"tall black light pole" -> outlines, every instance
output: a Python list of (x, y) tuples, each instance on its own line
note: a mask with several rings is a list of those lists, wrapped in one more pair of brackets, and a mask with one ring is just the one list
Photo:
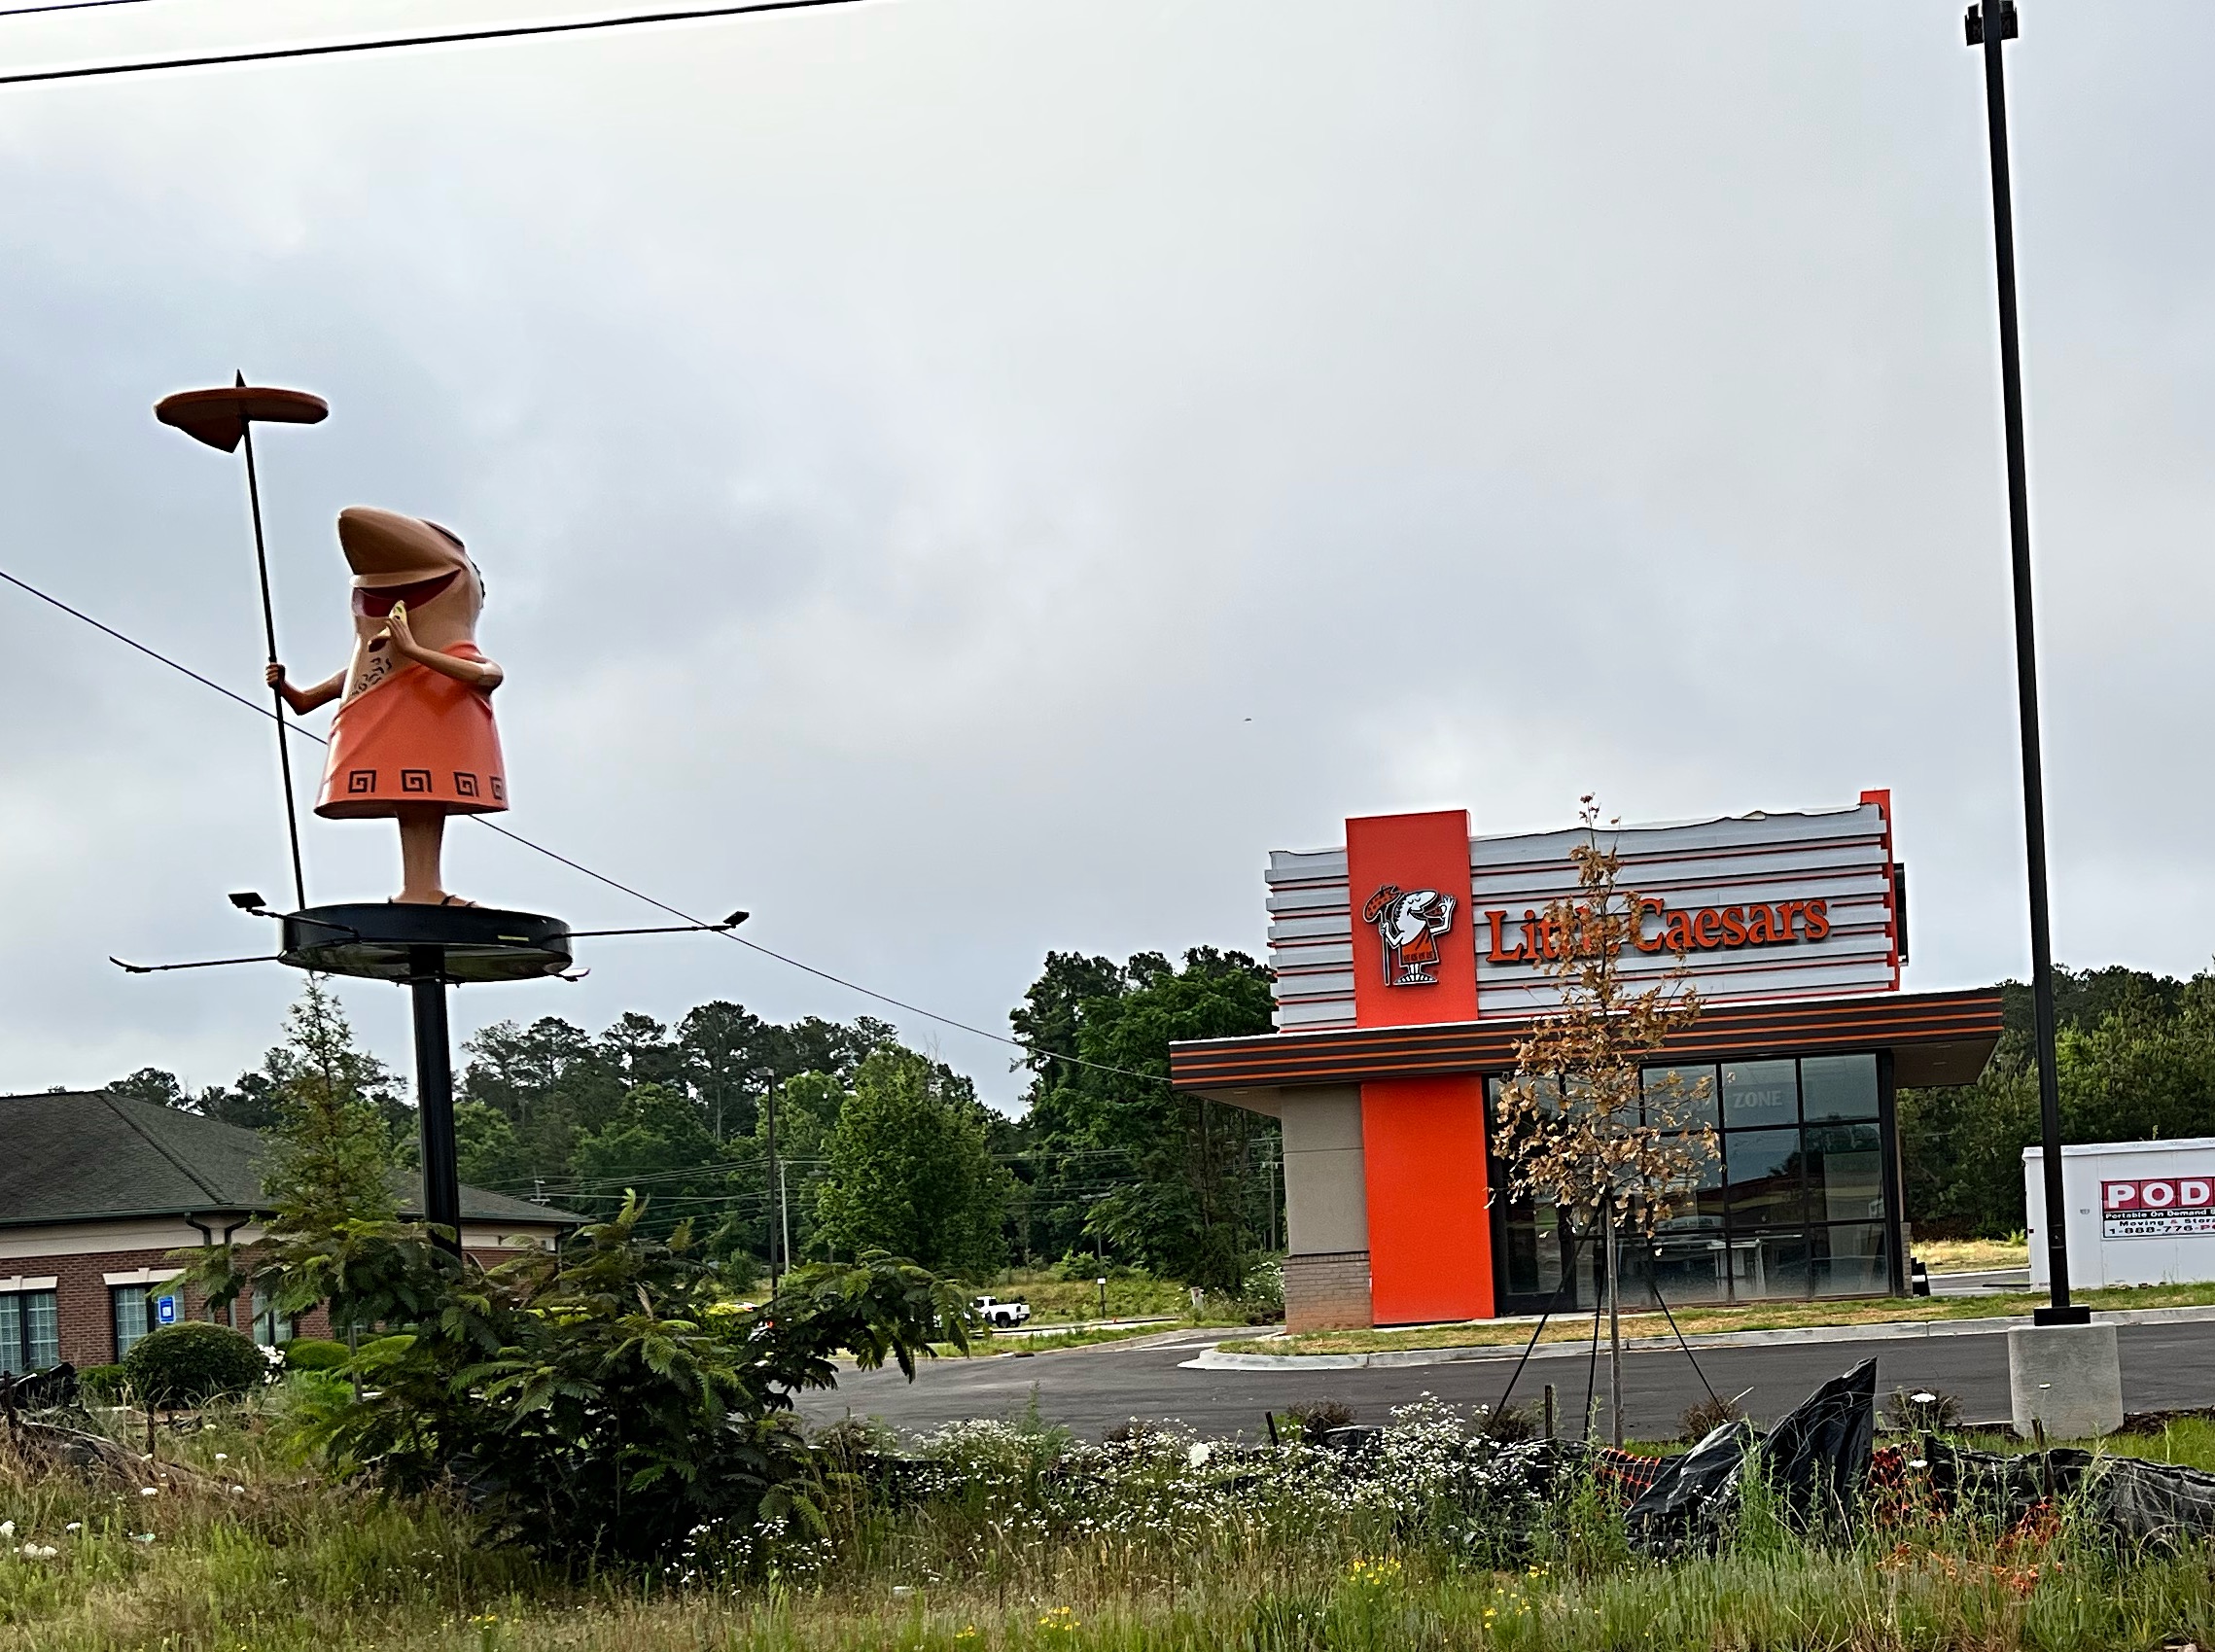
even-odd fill
[(1969, 8), (1965, 20), (1968, 43), (1983, 51), (1987, 107), (2009, 510), (2032, 963), (2032, 992), (2040, 1100), (2046, 1247), (2049, 1262), (2051, 1306), (2036, 1312), (2041, 1324), (2090, 1323), (2090, 1310), (2070, 1303), (2056, 1051), (2056, 1022), (2041, 756), (2011, 191), (2006, 122), (2003, 42), (2019, 33), (2015, 0), (1983, 0)]

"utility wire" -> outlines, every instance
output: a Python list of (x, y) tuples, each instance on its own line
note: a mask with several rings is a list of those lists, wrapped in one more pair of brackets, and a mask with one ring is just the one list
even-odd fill
[[(876, 991), (746, 938), (729, 930), (715, 929), (700, 918), (479, 816), (470, 816), (473, 821), (499, 835), (620, 893), (786, 965), (873, 1000), (946, 1026), (1014, 1048), (1039, 1060), (1055, 1061), (1149, 1083), (1166, 1082), (1164, 1077), (1041, 1049)], [(276, 720), (274, 712), (0, 568), (0, 580), (267, 720)], [(289, 731), (328, 747), (328, 739), (297, 724), (281, 723)], [(848, 3), (844, 0), (783, 0), (787, 4)]]
[(0, 9), (0, 18), (16, 17), (106, 8), (116, 6), (147, 3), (147, 0), (56, 0), (53, 3)]
[(755, 15), (863, 4), (869, 0), (749, 0), (736, 4), (527, 24), (498, 26), (432, 34), (345, 41), (168, 58), (100, 63), (0, 75), (0, 86), (30, 84), (239, 65), (416, 48), (561, 35), (660, 24), (692, 22)]

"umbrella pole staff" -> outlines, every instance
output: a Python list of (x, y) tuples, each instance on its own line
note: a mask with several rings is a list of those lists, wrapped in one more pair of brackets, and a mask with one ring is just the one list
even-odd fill
[[(240, 418), (266, 643), (267, 664), (274, 665), (280, 662), (274, 634), (273, 606), (258, 485), (251, 418)], [(296, 898), (296, 910), (305, 909), (304, 875), (289, 750), (289, 728), (286, 703), (281, 686), (272, 686), (282, 785)]]

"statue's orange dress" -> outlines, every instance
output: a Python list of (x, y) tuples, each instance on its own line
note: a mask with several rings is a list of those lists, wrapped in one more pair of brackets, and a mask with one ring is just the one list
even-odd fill
[[(334, 721), (325, 775), (315, 812), (334, 819), (393, 816), (402, 804), (429, 804), (452, 813), (497, 813), (509, 808), (504, 763), (488, 692), (412, 662), (342, 704)], [(480, 663), (484, 657), (473, 643), (460, 643), (441, 650), (455, 657)]]

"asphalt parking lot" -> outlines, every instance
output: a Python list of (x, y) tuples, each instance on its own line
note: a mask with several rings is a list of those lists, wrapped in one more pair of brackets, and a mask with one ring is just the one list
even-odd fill
[[(803, 1397), (802, 1415), (818, 1424), (849, 1414), (876, 1416), (905, 1431), (924, 1431), (957, 1420), (1013, 1418), (1035, 1406), (1040, 1419), (1092, 1438), (1132, 1418), (1178, 1424), (1204, 1437), (1262, 1437), (1265, 1413), (1322, 1398), (1344, 1401), (1365, 1422), (1386, 1422), (1391, 1409), (1426, 1394), (1462, 1405), (1496, 1401), (1514, 1364), (1509, 1358), (1410, 1367), (1290, 1371), (1193, 1370), (1182, 1364), (1224, 1336), (1220, 1331), (1175, 1334), (1141, 1346), (1115, 1345), (927, 1363), (911, 1385), (896, 1369), (843, 1374), (838, 1388)], [(1699, 1350), (1700, 1364), (1715, 1389), (1728, 1397), (1749, 1389), (1743, 1404), (1756, 1420), (1773, 1421), (1821, 1382), (1876, 1355), (1881, 1394), (1895, 1387), (1929, 1388), (1958, 1396), (1969, 1420), (2002, 1419), (2009, 1412), (2006, 1339), (1997, 1332), (1902, 1341), (1850, 1341)], [(2134, 1411), (2215, 1404), (2215, 1321), (2122, 1326), (2120, 1333), (2126, 1408)], [(1679, 1415), (1706, 1392), (1682, 1351), (1625, 1354), (1627, 1431), (1659, 1439), (1676, 1433)], [(1556, 1383), (1565, 1415), (1581, 1416), (1587, 1369), (1583, 1356), (1532, 1360), (1517, 1386), (1516, 1402), (1537, 1401), (1541, 1383)]]

